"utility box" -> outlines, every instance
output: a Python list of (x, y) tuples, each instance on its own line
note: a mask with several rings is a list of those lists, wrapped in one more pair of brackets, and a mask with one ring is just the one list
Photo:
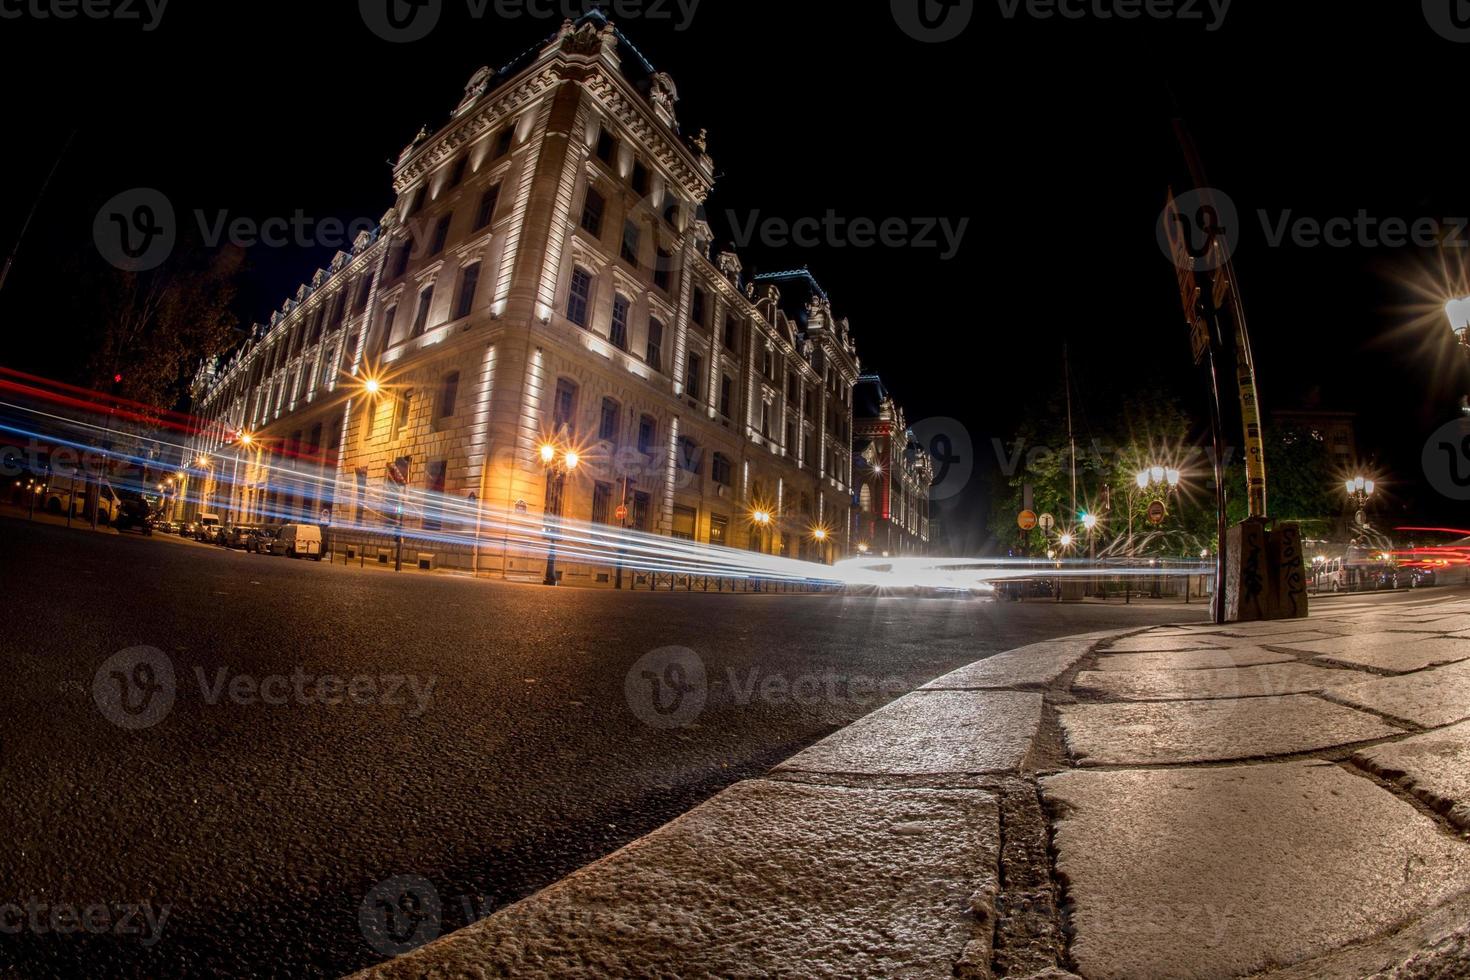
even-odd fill
[(1252, 518), (1230, 529), (1227, 534), (1224, 598), (1225, 622), (1236, 622), (1305, 618), (1309, 615), (1305, 567), (1299, 525), (1285, 523), (1270, 528), (1266, 519)]

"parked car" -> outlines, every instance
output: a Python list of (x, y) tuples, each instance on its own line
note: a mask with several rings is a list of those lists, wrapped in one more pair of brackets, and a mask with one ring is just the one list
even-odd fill
[(211, 543), (217, 541), (222, 528), (220, 518), (215, 513), (200, 513), (195, 534), (196, 539), (202, 542)]
[(129, 493), (121, 502), (113, 522), (117, 531), (136, 530), (147, 536), (151, 536), (153, 532), (153, 516), (151, 506), (142, 496)]
[(196, 522), (190, 521), (178, 522), (178, 532), (181, 537), (190, 538), (196, 537), (198, 532), (198, 526)]
[(272, 545), (271, 554), (283, 554), (290, 558), (309, 557), (319, 562), (322, 558), (322, 538), (320, 526), (304, 524), (289, 524), (282, 527)]
[[(64, 515), (69, 508), (74, 518), (88, 518), (87, 508), (90, 490), (85, 482), (76, 482), (74, 486), (49, 486), (45, 495), (44, 510), (51, 514)], [(98, 523), (109, 523), (116, 519), (121, 507), (121, 501), (110, 485), (103, 482), (98, 495), (97, 516)]]
[(179, 527), (176, 522), (163, 519), (155, 519), (152, 524), (154, 530), (166, 534), (173, 534), (178, 533)]
[(1434, 568), (1416, 566), (1414, 567), (1400, 567), (1397, 571), (1395, 587), (1400, 588), (1417, 588), (1433, 586), (1437, 584), (1437, 576)]
[(250, 526), (234, 525), (224, 529), (220, 536), (220, 543), (229, 549), (247, 549), (249, 541), (256, 532), (256, 528)]
[(247, 551), (267, 555), (272, 554), (272, 545), (277, 536), (277, 528), (254, 528), (246, 541), (244, 546)]

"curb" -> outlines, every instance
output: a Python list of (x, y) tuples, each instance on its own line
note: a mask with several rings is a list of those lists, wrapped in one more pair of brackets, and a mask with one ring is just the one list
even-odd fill
[(1056, 886), (1048, 866), (1047, 824), (1034, 783), (1035, 762), (1051, 758), (1059, 735), (1044, 696), (1105, 640), (1141, 632), (1135, 628), (1077, 635), (1004, 651), (951, 672), (859, 719), (784, 761), (761, 778), (743, 780), (643, 837), (486, 918), (353, 976), (375, 980), (434, 975), (649, 975), (802, 972), (808, 975), (907, 974), (989, 976), (997, 959), (1008, 975), (1022, 976), (1056, 968), (1063, 945)]

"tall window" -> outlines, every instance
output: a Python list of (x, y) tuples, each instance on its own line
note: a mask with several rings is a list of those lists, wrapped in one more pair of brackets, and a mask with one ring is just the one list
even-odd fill
[(374, 280), (373, 276), (370, 273), (362, 278), (356, 297), (354, 307), (354, 313), (360, 313), (365, 310), (370, 299)]
[(445, 419), (455, 415), (458, 390), (460, 382), (460, 374), (457, 370), (445, 375), (442, 383), (437, 413), (438, 419)]
[(587, 327), (592, 283), (592, 275), (578, 266), (573, 270), (568, 297), (567, 314), (568, 319), (580, 326)]
[(711, 515), (709, 543), (712, 545), (721, 546), (726, 544), (728, 539), (728, 518), (723, 515)]
[(610, 398), (604, 398), (602, 403), (599, 427), (599, 439), (612, 442), (617, 440), (621, 410), (619, 403)]
[(430, 255), (437, 255), (442, 252), (446, 244), (450, 228), (452, 213), (440, 217), (436, 224), (431, 243)]
[(607, 164), (612, 164), (616, 154), (617, 143), (615, 139), (607, 130), (603, 129), (599, 133), (596, 151), (597, 158)]
[(342, 325), (347, 307), (347, 289), (343, 288), (333, 297), (332, 314), (330, 325), (330, 329), (336, 329)]
[(401, 241), (397, 247), (393, 263), (392, 276), (396, 278), (403, 276), (407, 269), (414, 247), (414, 241), (411, 233)]
[(654, 285), (668, 293), (670, 286), (670, 276), (673, 263), (672, 253), (660, 246), (656, 251), (656, 258), (653, 273)]
[(496, 184), (487, 189), (482, 195), (477, 210), (473, 229), (477, 231), (489, 225), (493, 219), (500, 192), (500, 185)]
[(511, 123), (497, 138), (495, 149), (495, 158), (497, 159), (504, 156), (512, 150), (515, 136), (515, 124)]
[(649, 190), (650, 176), (647, 167), (640, 161), (635, 161), (631, 175), (631, 185), (634, 191), (641, 196), (647, 195)]
[(701, 381), (703, 369), (702, 358), (696, 352), (688, 354), (686, 369), (686, 389), (689, 397), (697, 399), (701, 397), (702, 386)]
[(706, 294), (702, 288), (696, 287), (693, 292), (691, 314), (693, 322), (701, 327), (705, 326), (706, 309), (707, 301)]
[(737, 350), (738, 336), (738, 324), (734, 316), (727, 316), (724, 324), (723, 341), (724, 346), (729, 350), (733, 351)]
[(382, 346), (392, 342), (392, 335), (396, 316), (397, 308), (396, 304), (386, 310), (384, 316), (384, 323), (382, 337)]
[(424, 288), (419, 295), (412, 336), (419, 337), (425, 332), (434, 291), (434, 287), (431, 285)]
[(401, 431), (407, 425), (410, 418), (413, 393), (412, 390), (406, 390), (400, 395), (397, 405), (391, 437), (397, 439)]
[(480, 262), (468, 266), (462, 271), (458, 296), (456, 301), (455, 314), (456, 319), (468, 316), (473, 309), (480, 270)]
[(722, 374), (720, 384), (719, 409), (720, 414), (728, 418), (732, 416), (732, 393), (733, 383), (731, 377)]
[(640, 232), (638, 225), (632, 220), (625, 221), (620, 249), (620, 257), (634, 266), (638, 265), (638, 255)]
[(688, 472), (697, 474), (700, 469), (700, 448), (694, 440), (688, 437), (680, 437), (678, 445), (677, 461), (680, 468)]
[(319, 342), (322, 332), (326, 309), (325, 304), (316, 308), (311, 314), (307, 345), (312, 346)]
[(763, 401), (761, 409), (761, 434), (766, 438), (770, 439), (771, 419), (771, 404)]
[(661, 371), (664, 324), (656, 318), (651, 318), (648, 327), (648, 335), (646, 357), (646, 361), (653, 369)]
[(568, 432), (575, 432), (575, 422), (576, 402), (578, 386), (567, 378), (558, 379), (553, 406), (553, 430), (559, 434), (564, 426)]
[(618, 294), (614, 301), (612, 317), (610, 339), (614, 346), (626, 352), (628, 343), (627, 334), (628, 320), (630, 308), (629, 300)]
[(596, 189), (589, 187), (587, 192), (580, 223), (583, 229), (596, 238), (601, 236), (603, 216), (605, 208), (605, 199)]
[(594, 486), (593, 492), (591, 521), (597, 524), (611, 524), (613, 487), (610, 483), (596, 482)]
[(448, 174), (447, 187), (452, 188), (458, 187), (462, 183), (465, 173), (468, 161), (468, 157), (463, 155), (455, 161)]
[(644, 415), (640, 418), (638, 433), (638, 450), (645, 455), (652, 455), (655, 450), (657, 427), (656, 421), (652, 416)]
[(722, 453), (715, 453), (712, 458), (711, 477), (716, 483), (726, 486), (732, 485), (733, 479), (733, 466), (731, 460)]
[(673, 509), (671, 535), (674, 539), (693, 541), (695, 536), (697, 513), (693, 508), (676, 505)]
[(633, 501), (631, 526), (635, 529), (645, 531), (651, 530), (651, 495), (646, 492), (634, 492)]
[(412, 190), (406, 199), (403, 211), (403, 216), (405, 219), (413, 217), (418, 211), (422, 203), (424, 186), (420, 185)]

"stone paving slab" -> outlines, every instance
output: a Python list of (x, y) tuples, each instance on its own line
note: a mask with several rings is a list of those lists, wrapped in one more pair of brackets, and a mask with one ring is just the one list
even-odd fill
[(1389, 628), (1415, 632), (1447, 633), (1470, 630), (1470, 615), (1458, 615), (1419, 620), (1411, 623), (1405, 621), (1403, 625), (1391, 624)]
[(1000, 653), (958, 669), (925, 685), (921, 690), (961, 690), (1010, 688), (1023, 689), (1045, 689), (1090, 653), (1099, 638), (1112, 634), (1090, 634), (1082, 636), (1035, 644)]
[(1470, 641), (1402, 632), (1380, 631), (1313, 641), (1282, 644), (1295, 649), (1317, 654), (1317, 660), (1387, 671), (1405, 673), (1447, 663), (1470, 659)]
[(1353, 758), (1363, 766), (1381, 777), (1395, 781), (1463, 828), (1470, 829), (1470, 723), (1463, 723), (1448, 728), (1360, 750)]
[(1470, 719), (1470, 662), (1462, 662), (1396, 677), (1369, 677), (1332, 684), (1323, 691), (1332, 698), (1429, 728), (1439, 727)]
[(1074, 692), (1124, 700), (1181, 700), (1279, 695), (1315, 691), (1340, 680), (1344, 672), (1298, 663), (1282, 663), (1237, 668), (1127, 672), (1115, 671), (1086, 671), (1079, 673), (1073, 686)]
[(579, 977), (636, 976), (950, 976), (962, 955), (988, 964), (999, 847), (999, 818), (996, 797), (980, 791), (866, 790), (755, 780), (737, 784), (675, 821), (521, 902), (405, 956), (357, 975), (372, 978), (527, 976)]
[(1295, 963), (1394, 927), (1470, 888), (1470, 847), (1446, 835), (1427, 817), (1372, 782), (1328, 763), (1295, 762), (1249, 766), (1100, 772), (1072, 771), (1041, 780), (1046, 800), (1058, 810), (1055, 839), (1058, 871), (1065, 881), (1075, 935), (1071, 951), (1083, 977), (1227, 978)]
[(1137, 636), (1123, 638), (1107, 648), (1110, 652), (1150, 652), (1207, 649), (1217, 649), (1225, 645), (1216, 636), (1156, 636), (1150, 633)]
[(1309, 629), (1319, 629), (1322, 625), (1321, 621), (1314, 618), (1308, 620), (1303, 619), (1281, 620), (1224, 624), (1214, 627), (1219, 632), (1241, 637), (1257, 638), (1269, 635), (1291, 633)]
[(1058, 709), (1068, 746), (1081, 765), (1152, 765), (1237, 760), (1312, 751), (1401, 734), (1403, 730), (1390, 726), (1373, 716), (1308, 695), (1291, 695), (1282, 697), (1163, 702), (1127, 702), (1062, 706)]
[(1040, 725), (1043, 697), (1040, 693), (1004, 691), (920, 691), (899, 699), (826, 738), (782, 763), (774, 772), (796, 771), (880, 775), (915, 775), (1012, 772), (1019, 770)]
[(1215, 669), (1295, 661), (1294, 657), (1289, 654), (1270, 651), (1259, 647), (1234, 647), (1221, 650), (1197, 650), (1143, 653), (1104, 653), (1098, 657), (1094, 669), (1102, 671), (1179, 670)]

